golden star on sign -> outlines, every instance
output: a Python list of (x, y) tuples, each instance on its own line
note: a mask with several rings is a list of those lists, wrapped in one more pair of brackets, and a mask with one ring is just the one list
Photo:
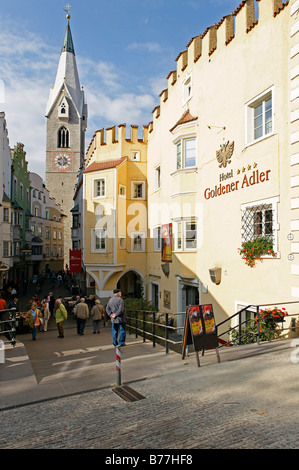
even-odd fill
[(251, 165), (248, 165), (247, 168), (249, 171), (251, 169)]
[(246, 172), (244, 171), (246, 170), (243, 166), (242, 171), (242, 172)]
[(238, 168), (237, 173), (238, 174), (240, 174), (240, 170)]
[(254, 163), (253, 168), (256, 168), (257, 167), (257, 163)]

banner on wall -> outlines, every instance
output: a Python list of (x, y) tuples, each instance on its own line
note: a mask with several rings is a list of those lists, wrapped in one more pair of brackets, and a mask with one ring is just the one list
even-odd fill
[(70, 262), (70, 273), (72, 274), (77, 273), (81, 273), (81, 249), (77, 249), (75, 250), (70, 250), (69, 254)]
[(172, 245), (173, 241), (172, 224), (165, 224), (167, 225), (162, 225), (162, 233), (161, 254), (161, 258), (162, 262), (172, 262)]

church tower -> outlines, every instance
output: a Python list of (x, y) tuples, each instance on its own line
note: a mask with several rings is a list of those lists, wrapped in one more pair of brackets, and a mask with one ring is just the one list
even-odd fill
[(85, 101), (84, 92), (80, 85), (79, 77), (70, 25), (70, 16), (68, 12), (67, 17), (67, 25), (55, 83), (50, 92), (46, 110), (47, 126), (46, 153), (46, 186), (50, 193), (62, 207), (66, 217), (64, 223), (64, 264), (69, 264), (69, 249), (71, 249), (71, 235), (72, 217), (70, 212), (73, 207), (73, 196), (79, 170), (83, 168), (85, 151), (85, 133), (87, 126), (87, 105)]

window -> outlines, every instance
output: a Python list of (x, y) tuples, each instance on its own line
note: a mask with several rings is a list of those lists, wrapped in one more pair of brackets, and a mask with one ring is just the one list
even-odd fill
[(154, 239), (154, 251), (156, 251), (160, 252), (161, 250), (161, 226), (157, 226), (159, 227), (155, 227), (153, 231)]
[(245, 204), (241, 206), (241, 211), (242, 217), (241, 224), (242, 242), (252, 241), (258, 238), (266, 238), (272, 240), (273, 244), (273, 248), (276, 253), (277, 249), (277, 231), (278, 227), (277, 220), (277, 204), (279, 200), (278, 198), (272, 198), (261, 201), (255, 203)]
[(35, 225), (31, 225), (31, 234), (34, 235), (35, 235)]
[(57, 247), (53, 247), (53, 257), (57, 257)]
[(20, 183), (20, 199), (23, 200), (24, 194), (24, 190), (23, 185), (24, 184)]
[(273, 90), (271, 89), (248, 103), (246, 106), (247, 138), (247, 145), (253, 143), (273, 134), (274, 130), (273, 115), (274, 117), (273, 106)]
[(69, 133), (68, 129), (64, 126), (63, 126), (59, 128), (57, 138), (57, 147), (60, 148), (68, 148), (70, 147), (69, 142)]
[(175, 242), (174, 246), (176, 251), (192, 251), (197, 250), (197, 221), (192, 219), (190, 220), (180, 220), (176, 221), (175, 226)]
[(46, 239), (50, 239), (50, 229), (48, 228), (46, 228)]
[(132, 182), (131, 193), (132, 191), (132, 198), (137, 199), (142, 199), (144, 200), (146, 195), (145, 192), (145, 182)]
[(137, 233), (132, 233), (131, 238), (132, 236), (132, 251), (139, 252), (144, 252), (145, 250), (145, 234), (142, 232), (135, 232)]
[(73, 217), (73, 228), (77, 228), (80, 227), (79, 218), (79, 214), (74, 214)]
[(107, 230), (107, 228), (105, 227), (100, 229), (96, 228), (92, 228), (91, 231), (91, 252), (95, 252), (93, 253), (100, 252), (105, 253), (106, 251)]
[(119, 185), (119, 196), (124, 197), (126, 197), (126, 186), (122, 185)]
[(63, 232), (59, 231), (59, 240), (63, 239), (62, 238), (62, 233)]
[(50, 218), (50, 211), (48, 210), (46, 210), (46, 219), (49, 220)]
[(106, 197), (106, 180), (107, 179), (104, 178), (100, 179), (94, 180), (94, 198), (99, 198)]
[(56, 240), (57, 238), (57, 231), (53, 231), (53, 239)]
[(140, 151), (138, 151), (132, 150), (130, 155), (131, 161), (140, 161)]
[(185, 139), (181, 139), (176, 142), (176, 171), (184, 168), (191, 168), (196, 166), (196, 138), (187, 138)]
[(182, 103), (185, 104), (192, 96), (192, 77), (191, 75), (184, 81), (183, 85), (182, 96)]
[(42, 237), (42, 227), (40, 226), (38, 227), (38, 231), (37, 235), (41, 237)]
[(126, 238), (124, 237), (120, 237), (119, 240), (119, 248), (122, 249), (126, 249)]
[(4, 241), (3, 244), (3, 257), (8, 257), (9, 255), (9, 243), (8, 241)]
[(161, 167), (159, 166), (155, 168), (155, 183), (154, 181), (155, 186), (155, 190), (156, 190), (160, 189), (161, 185)]
[(37, 206), (35, 206), (34, 211), (34, 215), (35, 217), (39, 217), (40, 213), (39, 207)]
[(4, 208), (3, 215), (3, 221), (5, 222), (9, 222), (9, 210), (8, 208)]

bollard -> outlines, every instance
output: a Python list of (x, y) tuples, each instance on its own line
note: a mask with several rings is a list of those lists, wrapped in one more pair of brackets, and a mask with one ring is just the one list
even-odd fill
[(121, 349), (118, 347), (116, 347), (116, 372), (117, 386), (121, 386)]

